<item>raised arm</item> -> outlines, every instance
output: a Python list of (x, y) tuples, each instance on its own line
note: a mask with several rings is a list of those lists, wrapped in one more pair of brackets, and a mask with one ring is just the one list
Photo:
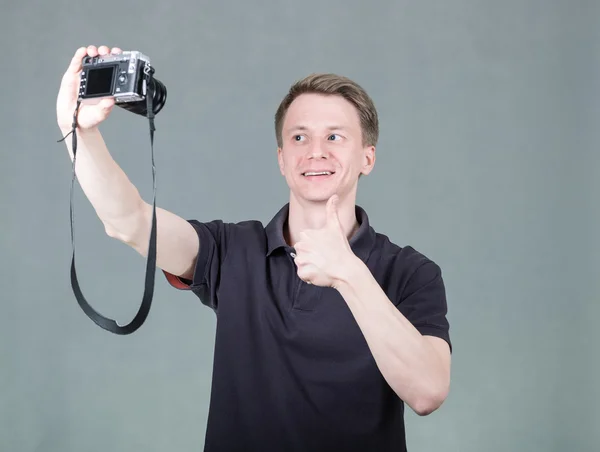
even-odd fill
[[(152, 206), (143, 200), (139, 192), (112, 157), (98, 128), (99, 124), (108, 117), (114, 106), (114, 99), (103, 99), (95, 105), (81, 105), (78, 114), (76, 174), (81, 187), (103, 224), (107, 234), (131, 246), (143, 256), (147, 255), (152, 215)], [(157, 267), (175, 275), (191, 279), (199, 248), (198, 237), (193, 227), (184, 219), (157, 206)], [(57, 100), (57, 117), (58, 125), (63, 135), (69, 133), (77, 100), (82, 59), (87, 55), (94, 56), (99, 54), (120, 53), (120, 48), (114, 48), (89, 46), (78, 49), (63, 76)], [(73, 159), (71, 139), (64, 140), (71, 158)]]

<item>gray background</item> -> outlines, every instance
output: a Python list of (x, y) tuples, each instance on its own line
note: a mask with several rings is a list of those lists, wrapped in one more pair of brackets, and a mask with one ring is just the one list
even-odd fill
[[(156, 153), (159, 205), (186, 218), (268, 221), (287, 199), (287, 188), (277, 169), (272, 115), (290, 83), (314, 71), (332, 71), (352, 77), (374, 97), (382, 121), (376, 170), (361, 182), (358, 203), (367, 209), (375, 227), (400, 245), (412, 245), (441, 264), (447, 286), (454, 352), (451, 395), (439, 411), (422, 419), (407, 409), (408, 446), (411, 451), (596, 451), (600, 440), (600, 356), (597, 350), (600, 285), (600, 230), (599, 83), (599, 4), (592, 1), (509, 0), (505, 1), (332, 1), (176, 2), (154, 1), (2, 1), (0, 24), (2, 90), (0, 189), (1, 218), (0, 389), (0, 450), (10, 452), (48, 451), (198, 451), (202, 449), (209, 397), (215, 318), (193, 295), (170, 288), (159, 272), (153, 306), (147, 323), (132, 336), (115, 336), (94, 325), (78, 307), (70, 286), (69, 187), (72, 167), (55, 122), (55, 100), (61, 76), (78, 45), (105, 44), (140, 50), (151, 56), (159, 78), (170, 88), (167, 105), (157, 118)], [(129, 248), (108, 238), (78, 186), (75, 197), (77, 264), (84, 295), (103, 314), (127, 323), (137, 311), (142, 294), (145, 261)], [(117, 109), (102, 127), (110, 151), (149, 202), (152, 194), (148, 125), (145, 119)]]

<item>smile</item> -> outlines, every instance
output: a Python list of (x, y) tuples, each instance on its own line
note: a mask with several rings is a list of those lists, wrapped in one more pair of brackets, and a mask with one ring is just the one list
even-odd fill
[(320, 171), (316, 172), (306, 172), (301, 174), (306, 177), (323, 176), (329, 176), (335, 173), (336, 172), (326, 171)]

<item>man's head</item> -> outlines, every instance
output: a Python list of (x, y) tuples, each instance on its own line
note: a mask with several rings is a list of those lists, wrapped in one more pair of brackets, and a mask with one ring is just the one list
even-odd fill
[(285, 177), (294, 197), (307, 201), (326, 202), (335, 192), (343, 199), (348, 195), (355, 196), (358, 178), (371, 172), (375, 161), (375, 148), (379, 135), (378, 115), (372, 100), (360, 86), (348, 78), (332, 74), (313, 74), (295, 83), (281, 103), (275, 116), (275, 128), (278, 147), (278, 159), (281, 172)]

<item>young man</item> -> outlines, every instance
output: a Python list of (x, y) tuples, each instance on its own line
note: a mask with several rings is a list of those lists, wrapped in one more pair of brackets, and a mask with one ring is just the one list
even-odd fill
[[(346, 78), (330, 74), (312, 75), (293, 85), (277, 111), (275, 121), (279, 167), (290, 189), (289, 201), (265, 227), (258, 220), (238, 223), (187, 221), (163, 209), (157, 209), (157, 263), (173, 286), (193, 292), (216, 313), (217, 323), (212, 389), (205, 451), (405, 451), (404, 404), (423, 416), (440, 407), (449, 392), (451, 347), (444, 285), (438, 265), (410, 247), (399, 247), (374, 230), (365, 211), (355, 204), (358, 179), (373, 170), (379, 122), (373, 102), (361, 87)], [(83, 105), (79, 114), (77, 177), (109, 235), (122, 241), (146, 256), (152, 210), (111, 157), (97, 128), (115, 106), (113, 100), (104, 100), (95, 106)], [(57, 104), (58, 124), (65, 135), (70, 130), (82, 57), (121, 50), (90, 46), (78, 50), (63, 78)]]

